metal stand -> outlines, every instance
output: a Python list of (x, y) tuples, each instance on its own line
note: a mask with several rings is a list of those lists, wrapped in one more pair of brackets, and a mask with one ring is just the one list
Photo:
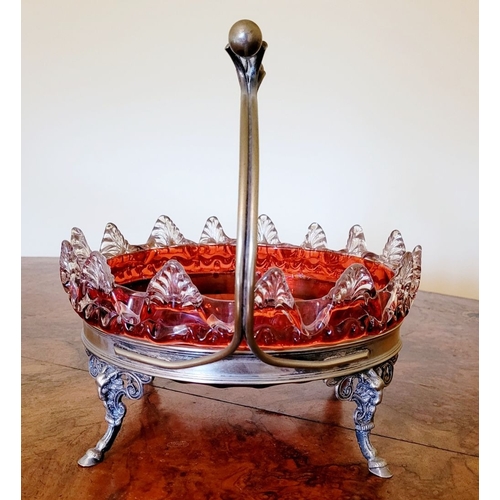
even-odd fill
[[(382, 401), (383, 390), (392, 380), (397, 355), (386, 362), (362, 372), (342, 377), (325, 379), (326, 385), (334, 388), (336, 398), (340, 401), (352, 401), (356, 403), (356, 408), (354, 412), (354, 420), (356, 436), (361, 452), (367, 461), (369, 472), (383, 478), (388, 478), (392, 476), (386, 461), (377, 455), (377, 451), (370, 442), (370, 434), (374, 426), (374, 417), (377, 405)], [(107, 430), (94, 448), (90, 448), (78, 462), (81, 467), (91, 467), (102, 461), (104, 457), (104, 453), (110, 449), (119, 431), (126, 412), (126, 408), (122, 401), (123, 396), (137, 400), (144, 395), (144, 384), (151, 383), (154, 377), (122, 369), (107, 363), (87, 350), (89, 357), (89, 372), (96, 381), (99, 397), (103, 402), (106, 409), (105, 419), (108, 424)]]

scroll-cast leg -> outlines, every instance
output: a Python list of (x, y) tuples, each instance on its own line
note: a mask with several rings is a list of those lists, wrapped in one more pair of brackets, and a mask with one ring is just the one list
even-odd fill
[(377, 455), (377, 451), (370, 442), (370, 433), (374, 426), (374, 417), (376, 406), (382, 401), (383, 389), (392, 381), (393, 369), (397, 356), (385, 363), (376, 367), (360, 373), (326, 381), (327, 385), (335, 387), (335, 396), (340, 400), (346, 400), (355, 402), (354, 421), (357, 440), (361, 451), (368, 463), (369, 472), (383, 478), (388, 478), (392, 476), (386, 461)]
[(139, 399), (143, 396), (144, 390), (144, 384), (151, 383), (152, 377), (138, 373), (131, 372), (117, 368), (108, 364), (94, 355), (90, 353), (89, 366), (89, 372), (95, 378), (99, 397), (103, 402), (106, 409), (106, 414), (105, 419), (108, 424), (107, 430), (103, 436), (98, 442), (95, 447), (88, 450), (83, 457), (79, 459), (78, 464), (83, 467), (90, 467), (95, 465), (102, 461), (104, 453), (110, 448), (119, 431), (126, 412), (126, 408), (122, 401), (123, 396), (133, 399)]

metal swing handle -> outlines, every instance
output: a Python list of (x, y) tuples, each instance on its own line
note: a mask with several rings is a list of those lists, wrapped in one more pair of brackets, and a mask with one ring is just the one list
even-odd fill
[(225, 48), (235, 65), (241, 89), (240, 118), (240, 148), (239, 187), (237, 221), (235, 279), (235, 303), (234, 336), (241, 338), (253, 338), (255, 271), (257, 248), (258, 198), (259, 182), (259, 144), (257, 91), (266, 73), (261, 64), (267, 45), (262, 39), (260, 28), (253, 21), (243, 20), (234, 24), (229, 33), (229, 43)]
[(254, 336), (254, 305), (255, 271), (257, 252), (258, 196), (259, 178), (259, 142), (257, 92), (265, 75), (262, 60), (268, 44), (262, 40), (261, 30), (253, 21), (241, 20), (234, 24), (229, 33), (229, 43), (225, 48), (235, 65), (241, 89), (240, 124), (240, 153), (239, 186), (235, 275), (235, 326), (234, 337), (245, 338), (250, 349), (261, 361), (274, 366), (293, 368), (324, 369), (368, 357), (369, 351), (364, 349), (352, 354), (348, 358), (317, 361), (303, 360), (276, 357), (265, 352), (258, 346)]

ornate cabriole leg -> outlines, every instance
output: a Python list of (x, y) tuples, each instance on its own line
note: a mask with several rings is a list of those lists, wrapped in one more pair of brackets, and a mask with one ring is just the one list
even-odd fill
[(143, 385), (152, 382), (152, 377), (138, 373), (123, 370), (108, 364), (96, 356), (88, 352), (89, 356), (89, 371), (91, 375), (96, 381), (99, 397), (103, 402), (106, 409), (105, 421), (109, 424), (104, 435), (98, 442), (95, 447), (88, 450), (78, 462), (81, 467), (90, 467), (102, 461), (104, 452), (110, 448), (120, 429), (123, 418), (126, 412), (126, 407), (121, 401), (123, 396), (133, 399), (139, 399), (143, 396), (144, 390)]
[(377, 405), (382, 401), (383, 389), (392, 381), (394, 366), (398, 356), (395, 356), (385, 363), (361, 373), (326, 380), (326, 385), (334, 387), (336, 399), (347, 401), (353, 401), (357, 404), (354, 414), (354, 421), (357, 440), (363, 456), (367, 459), (369, 471), (380, 477), (387, 478), (392, 477), (386, 461), (377, 455), (377, 451), (370, 442), (370, 433), (374, 426), (374, 415)]

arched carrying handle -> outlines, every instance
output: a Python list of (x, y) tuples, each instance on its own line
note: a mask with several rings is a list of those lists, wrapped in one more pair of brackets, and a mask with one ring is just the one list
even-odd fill
[(226, 49), (235, 65), (241, 89), (240, 120), (240, 145), (239, 188), (237, 222), (235, 279), (235, 310), (234, 335), (238, 337), (253, 337), (255, 270), (257, 251), (258, 198), (259, 178), (259, 142), (257, 92), (265, 73), (261, 64), (267, 45), (262, 39), (261, 31), (256, 24), (248, 20), (242, 20), (234, 24), (229, 33), (229, 42)]
[(341, 360), (337, 359), (319, 360), (315, 361), (277, 357), (263, 351), (258, 345), (254, 336), (254, 307), (255, 273), (257, 249), (258, 199), (259, 175), (259, 140), (257, 92), (265, 75), (261, 62), (268, 44), (262, 40), (261, 30), (253, 21), (241, 20), (234, 24), (229, 33), (229, 42), (226, 49), (235, 65), (241, 89), (239, 193), (238, 204), (236, 256), (235, 273), (235, 324), (234, 335), (238, 338), (245, 338), (250, 349), (262, 361), (273, 366), (304, 369), (327, 369), (341, 364), (367, 358), (370, 352), (365, 349)]

